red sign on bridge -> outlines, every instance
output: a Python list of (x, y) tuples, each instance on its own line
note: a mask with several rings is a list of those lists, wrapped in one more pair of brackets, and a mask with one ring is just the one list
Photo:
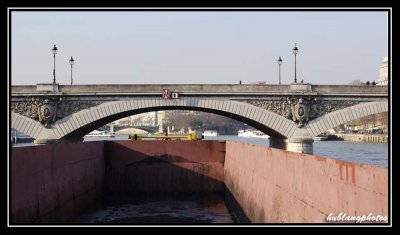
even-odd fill
[(170, 89), (163, 89), (162, 96), (165, 99), (179, 99), (179, 93), (175, 91), (171, 91)]

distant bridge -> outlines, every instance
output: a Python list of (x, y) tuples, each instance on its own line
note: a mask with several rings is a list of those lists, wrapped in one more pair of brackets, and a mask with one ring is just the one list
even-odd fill
[[(114, 132), (118, 132), (117, 131), (129, 128), (134, 128), (138, 129), (143, 130), (150, 133), (155, 133), (159, 131), (159, 126), (155, 126), (137, 125), (133, 126), (129, 125), (113, 125), (113, 128)], [(110, 128), (111, 125), (105, 125), (109, 128)]]
[(35, 138), (37, 143), (47, 143), (61, 141), (71, 141), (82, 138), (86, 134), (93, 130), (106, 124), (124, 117), (146, 112), (164, 110), (194, 110), (218, 114), (240, 121), (256, 128), (271, 136), (270, 146), (298, 152), (312, 153), (312, 138), (334, 127), (365, 116), (388, 111), (388, 86), (317, 85), (297, 83), (288, 85), (232, 85), (198, 84), (186, 85), (176, 84), (154, 85), (76, 85), (40, 84), (29, 86), (11, 86), (11, 127)]

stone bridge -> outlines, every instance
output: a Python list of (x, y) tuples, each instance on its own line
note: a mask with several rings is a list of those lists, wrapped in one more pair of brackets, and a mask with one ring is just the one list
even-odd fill
[(316, 85), (301, 83), (286, 85), (227, 85), (196, 84), (190, 85), (176, 84), (154, 85), (76, 85), (40, 84), (29, 86), (11, 86), (11, 127), (35, 138), (35, 143), (49, 143), (53, 142), (81, 140), (84, 135), (95, 129), (113, 121), (128, 116), (151, 111), (168, 110), (195, 110), (217, 114), (238, 120), (262, 131), (270, 136), (270, 146), (297, 152), (312, 153), (312, 143), (314, 137), (334, 127), (365, 116), (388, 111), (388, 86)]
[(149, 133), (154, 133), (158, 132), (160, 128), (159, 127), (158, 125), (154, 126), (138, 125), (119, 125), (109, 124), (105, 126), (109, 131), (116, 132), (120, 130), (123, 130), (128, 128), (132, 128), (139, 129), (145, 131)]

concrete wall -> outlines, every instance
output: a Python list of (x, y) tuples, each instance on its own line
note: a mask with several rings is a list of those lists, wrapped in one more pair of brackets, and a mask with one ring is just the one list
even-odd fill
[(222, 193), (224, 189), (223, 179), (225, 151), (225, 143), (217, 141), (175, 141), (137, 141), (89, 142), (26, 147), (12, 149), (11, 162), (11, 223), (57, 223), (65, 221), (79, 213), (92, 203), (105, 192), (111, 194), (181, 194)]
[(84, 209), (100, 195), (103, 193), (104, 177), (104, 171), (103, 142), (87, 142), (85, 143), (62, 144), (16, 148), (12, 148), (10, 159), (10, 183), (11, 197), (10, 199), (11, 223), (43, 223), (61, 222)]
[(105, 143), (106, 159), (106, 192), (110, 194), (141, 194), (146, 193), (147, 195), (156, 194), (190, 194), (213, 193), (222, 192), (224, 187), (223, 179), (225, 152), (225, 143), (217, 141), (186, 141), (182, 140), (160, 141), (114, 141)]
[(251, 221), (259, 223), (323, 223), (328, 214), (337, 215), (342, 212), (348, 215), (388, 215), (388, 169), (381, 168), (281, 150), (235, 142), (203, 141), (174, 141), (122, 141), (74, 143), (18, 148), (12, 148), (10, 171), (11, 203), (11, 223), (42, 223), (61, 222), (79, 213), (94, 201), (97, 197), (105, 192), (112, 195), (125, 194), (188, 194), (197, 195), (223, 192), (225, 185)]
[(224, 174), (226, 185), (239, 203), (246, 214), (252, 222), (261, 223), (323, 223), (328, 214), (337, 215), (341, 212), (351, 215), (379, 215), (388, 216), (388, 169), (346, 162), (315, 156), (291, 152), (270, 148), (229, 141), (226, 144), (226, 152)]

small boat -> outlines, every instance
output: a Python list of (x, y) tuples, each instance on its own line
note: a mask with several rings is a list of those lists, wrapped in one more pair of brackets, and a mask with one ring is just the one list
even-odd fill
[(238, 136), (241, 137), (248, 137), (265, 138), (269, 138), (269, 136), (260, 131), (251, 129), (247, 129), (245, 130), (239, 130), (238, 132)]
[(248, 129), (244, 130), (239, 130), (238, 132), (238, 136), (241, 137), (253, 137), (254, 133), (252, 132), (255, 131), (251, 129)]
[(87, 137), (114, 137), (114, 134), (110, 133), (105, 132), (107, 131), (99, 130), (95, 130), (91, 132), (84, 136)]
[(218, 132), (214, 130), (206, 130), (203, 132), (203, 136), (218, 136)]
[(267, 138), (267, 140), (270, 136), (265, 134), (262, 132), (258, 130), (256, 130), (253, 132), (254, 136), (252, 137), (263, 138)]
[(312, 139), (315, 141), (324, 141), (328, 140), (328, 137), (326, 136), (317, 136)]
[(319, 135), (313, 138), (315, 142), (316, 141), (336, 141), (343, 140), (343, 138), (339, 137), (336, 135)]

